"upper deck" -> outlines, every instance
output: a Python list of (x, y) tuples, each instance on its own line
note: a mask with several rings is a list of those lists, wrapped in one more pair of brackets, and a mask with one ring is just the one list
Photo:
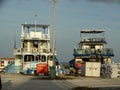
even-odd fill
[(80, 32), (80, 44), (84, 43), (85, 44), (106, 44), (107, 43), (105, 39), (104, 34), (105, 31), (103, 30), (83, 30), (81, 31)]
[(113, 49), (111, 48), (106, 48), (105, 44), (107, 44), (106, 40), (105, 39), (105, 34), (104, 36), (105, 31), (103, 30), (84, 30), (80, 31), (80, 40), (79, 47), (75, 49), (74, 50), (73, 54), (75, 57), (78, 56), (87, 57), (85, 56), (89, 57), (98, 55), (99, 56), (114, 56)]
[(21, 36), (21, 40), (50, 40), (50, 25), (48, 24), (22, 24)]
[(20, 55), (24, 53), (25, 54), (32, 54), (39, 53), (37, 54), (41, 53), (45, 54), (48, 53), (46, 54), (50, 53), (49, 54), (53, 52), (51, 52), (50, 41), (50, 25), (48, 24), (22, 24), (21, 35), (21, 47), (19, 48), (14, 47), (16, 48), (14, 52), (14, 55), (18, 55), (18, 54)]

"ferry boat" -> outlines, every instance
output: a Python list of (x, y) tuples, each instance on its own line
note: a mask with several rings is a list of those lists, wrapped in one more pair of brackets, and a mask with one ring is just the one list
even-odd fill
[(72, 65), (76, 68), (78, 68), (82, 66), (80, 63), (82, 63), (84, 65), (84, 69), (83, 71), (86, 77), (87, 76), (100, 76), (101, 65), (107, 63), (111, 64), (112, 62), (112, 57), (114, 57), (113, 49), (111, 48), (107, 48), (107, 42), (105, 36), (105, 31), (103, 30), (81, 30), (80, 33), (80, 43), (79, 43), (77, 48), (75, 48), (73, 52), (74, 60), (72, 60), (69, 62), (75, 65)]
[(53, 49), (51, 49), (50, 44), (51, 40), (50, 39), (50, 25), (44, 24), (22, 24), (21, 35), (21, 47), (19, 48), (15, 48), (14, 52), (15, 60), (15, 64), (16, 66), (20, 66), (19, 72), (21, 73), (28, 74), (42, 74), (47, 75), (49, 74), (51, 69), (55, 68), (55, 60), (54, 62), (53, 58), (56, 59), (56, 52), (55, 50), (53, 54)]
[(90, 61), (95, 61), (103, 63), (108, 60), (109, 63), (112, 63), (112, 57), (114, 56), (113, 49), (111, 48), (107, 48), (106, 46), (107, 42), (104, 35), (105, 35), (105, 31), (103, 30), (83, 30), (81, 31), (80, 32), (80, 40), (79, 47), (76, 49), (74, 49), (74, 53), (73, 53), (75, 60), (78, 59), (80, 59), (85, 62)]

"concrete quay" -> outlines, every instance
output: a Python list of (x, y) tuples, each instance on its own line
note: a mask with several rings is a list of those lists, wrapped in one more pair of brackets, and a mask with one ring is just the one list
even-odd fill
[(64, 80), (62, 76), (62, 79), (53, 79), (55, 80), (48, 79), (44, 79), (39, 77), (41, 76), (33, 76), (35, 75), (31, 76), (18, 74), (1, 74), (2, 86), (2, 90), (120, 90), (120, 78), (105, 78), (89, 77), (82, 77), (78, 76), (76, 77), (70, 76), (68, 80), (68, 77), (65, 77)]

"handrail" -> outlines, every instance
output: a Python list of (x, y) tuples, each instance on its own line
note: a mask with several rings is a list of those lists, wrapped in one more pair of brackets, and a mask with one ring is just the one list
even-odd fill
[(113, 50), (111, 48), (101, 49), (94, 50), (90, 49), (81, 49), (77, 48), (79, 49), (74, 49), (73, 55), (74, 54), (82, 55), (80, 54), (84, 55), (86, 54), (93, 55), (93, 54), (104, 55), (113, 54)]
[(24, 52), (28, 53), (26, 52), (31, 53), (41, 52), (46, 53), (51, 53), (54, 52), (50, 49), (45, 48), (40, 50), (41, 49), (35, 48), (31, 48), (28, 52), (28, 49), (26, 48), (18, 48), (14, 50), (14, 53), (20, 53)]
[(12, 62), (11, 62), (0, 71), (0, 73), (7, 71), (9, 67), (15, 63), (14, 61)]

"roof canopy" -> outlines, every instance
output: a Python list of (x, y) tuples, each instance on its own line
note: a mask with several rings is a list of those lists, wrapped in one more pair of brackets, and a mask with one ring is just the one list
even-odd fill
[(23, 27), (31, 28), (34, 27), (45, 28), (49, 28), (47, 27), (51, 25), (48, 24), (22, 24)]
[(83, 30), (79, 32), (83, 33), (102, 33), (106, 31), (103, 30)]

